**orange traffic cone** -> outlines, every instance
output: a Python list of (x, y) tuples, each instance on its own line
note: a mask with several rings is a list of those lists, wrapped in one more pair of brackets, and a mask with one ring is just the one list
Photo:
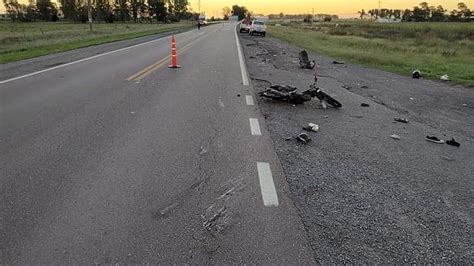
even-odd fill
[(177, 64), (177, 56), (176, 43), (174, 35), (172, 35), (172, 48), (171, 61), (171, 65), (170, 63), (169, 68), (180, 68), (181, 66)]

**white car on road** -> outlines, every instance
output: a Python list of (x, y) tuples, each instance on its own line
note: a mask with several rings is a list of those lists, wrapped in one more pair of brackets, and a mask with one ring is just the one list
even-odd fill
[(249, 29), (249, 33), (250, 35), (254, 35), (257, 34), (262, 36), (265, 37), (266, 33), (266, 27), (265, 22), (261, 21), (253, 21), (250, 26)]

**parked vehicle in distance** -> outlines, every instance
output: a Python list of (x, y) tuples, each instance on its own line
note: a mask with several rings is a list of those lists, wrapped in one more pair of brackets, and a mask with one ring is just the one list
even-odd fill
[(247, 19), (244, 19), (240, 22), (239, 27), (239, 31), (240, 33), (245, 32), (250, 32), (250, 28), (252, 23), (252, 21), (246, 18)]
[(262, 21), (253, 21), (250, 26), (249, 29), (249, 33), (250, 35), (254, 35), (257, 34), (262, 36), (265, 37), (266, 33), (266, 26), (264, 22)]

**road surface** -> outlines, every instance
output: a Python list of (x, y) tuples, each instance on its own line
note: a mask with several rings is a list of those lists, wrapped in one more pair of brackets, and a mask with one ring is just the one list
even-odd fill
[(0, 264), (193, 263), (303, 264), (314, 262), (303, 227), (292, 203), (286, 181), (261, 115), (254, 101), (253, 87), (247, 86), (245, 66), (240, 59), (234, 24), (220, 24), (176, 35), (181, 69), (169, 69), (170, 36), (36, 72), (1, 81), (0, 184)]

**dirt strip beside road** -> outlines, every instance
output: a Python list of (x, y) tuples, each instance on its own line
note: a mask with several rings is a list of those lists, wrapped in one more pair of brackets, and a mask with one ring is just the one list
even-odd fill
[[(345, 64), (331, 64), (335, 60), (310, 53), (311, 58), (316, 60), (320, 86), (344, 105), (341, 109), (329, 108), (324, 110), (317, 101), (296, 106), (259, 98), (258, 103), (264, 115), (290, 186), (291, 193), (310, 239), (317, 260), (323, 263), (474, 263), (472, 234), (473, 206), (474, 198), (472, 177), (474, 156), (474, 93), (471, 89), (425, 80), (414, 80), (394, 74)], [(306, 90), (312, 82), (314, 71), (299, 69), (298, 64), (298, 48), (271, 38), (241, 36), (250, 76), (257, 91), (262, 91), (271, 84), (288, 84)], [(309, 122), (320, 125), (320, 132), (307, 134), (314, 140), (306, 146), (293, 140)], [(430, 143), (425, 140), (426, 135), (434, 135), (445, 140), (453, 137), (462, 144), (459, 148), (443, 144)], [(394, 118), (408, 118), (409, 124), (395, 122)], [(400, 135), (400, 141), (389, 137), (394, 134)], [(360, 103), (367, 103), (370, 107), (362, 107)]]

